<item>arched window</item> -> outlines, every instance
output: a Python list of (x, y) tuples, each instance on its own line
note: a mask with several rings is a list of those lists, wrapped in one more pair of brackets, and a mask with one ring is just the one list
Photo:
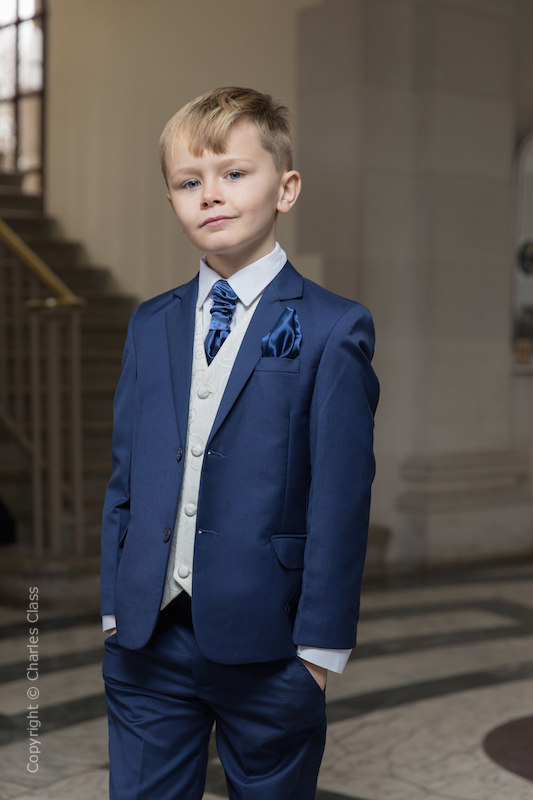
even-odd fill
[(5, 171), (16, 170), (23, 175), (23, 189), (32, 192), (41, 192), (43, 183), (44, 121), (44, 58), (45, 0), (1, 0), (0, 5), (0, 169)]

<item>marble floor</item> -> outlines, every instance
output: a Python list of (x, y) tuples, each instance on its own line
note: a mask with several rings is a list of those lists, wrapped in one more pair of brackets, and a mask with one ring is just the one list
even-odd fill
[[(358, 647), (343, 676), (331, 676), (327, 687), (329, 730), (316, 800), (533, 800), (533, 561), (367, 581), (364, 589)], [(98, 621), (92, 614), (54, 615), (32, 611), (30, 601), (27, 608), (0, 607), (0, 800), (102, 800), (107, 797), (107, 753), (105, 713), (100, 669), (103, 647)], [(204, 800), (226, 798), (222, 771), (213, 748)]]

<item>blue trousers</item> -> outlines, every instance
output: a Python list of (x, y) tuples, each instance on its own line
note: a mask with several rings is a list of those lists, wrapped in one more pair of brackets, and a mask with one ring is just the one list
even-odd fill
[(107, 639), (103, 668), (109, 724), (110, 800), (201, 800), (204, 793), (210, 733), (215, 723), (217, 749), (222, 763), (231, 800), (313, 800), (325, 742), (326, 724), (324, 694), (303, 663), (296, 657), (273, 662), (243, 665), (222, 665), (206, 659), (197, 646), (190, 615), (190, 600), (183, 594), (161, 613), (154, 635), (143, 649), (132, 651), (121, 648), (114, 635)]

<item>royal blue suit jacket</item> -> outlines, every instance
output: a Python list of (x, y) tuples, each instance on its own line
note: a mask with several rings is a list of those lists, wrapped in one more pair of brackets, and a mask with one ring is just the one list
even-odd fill
[[(366, 308), (327, 291), (303, 277), (287, 262), (265, 291), (245, 334), (207, 443), (200, 485), (194, 555), (192, 611), (197, 643), (206, 657), (220, 663), (251, 663), (293, 656), (297, 645), (346, 650), (354, 645), (367, 536), (371, 485), (374, 474), (373, 421), (379, 387), (370, 363), (374, 341), (372, 320)], [(116, 614), (119, 644), (134, 650), (148, 642), (158, 618), (184, 468), (193, 345), (198, 278), (140, 305), (131, 317), (114, 407), (113, 469), (104, 504), (101, 578), (102, 614)], [(288, 307), (296, 309), (303, 337), (297, 358), (263, 357), (261, 342)]]

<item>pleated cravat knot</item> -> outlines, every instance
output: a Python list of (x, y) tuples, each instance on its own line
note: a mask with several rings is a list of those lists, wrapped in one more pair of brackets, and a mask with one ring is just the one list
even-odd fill
[(231, 322), (238, 298), (228, 282), (224, 280), (219, 280), (214, 285), (210, 293), (213, 303), (210, 310), (211, 316), (211, 321), (208, 333), (205, 340), (205, 350), (208, 363), (209, 365), (230, 333)]

